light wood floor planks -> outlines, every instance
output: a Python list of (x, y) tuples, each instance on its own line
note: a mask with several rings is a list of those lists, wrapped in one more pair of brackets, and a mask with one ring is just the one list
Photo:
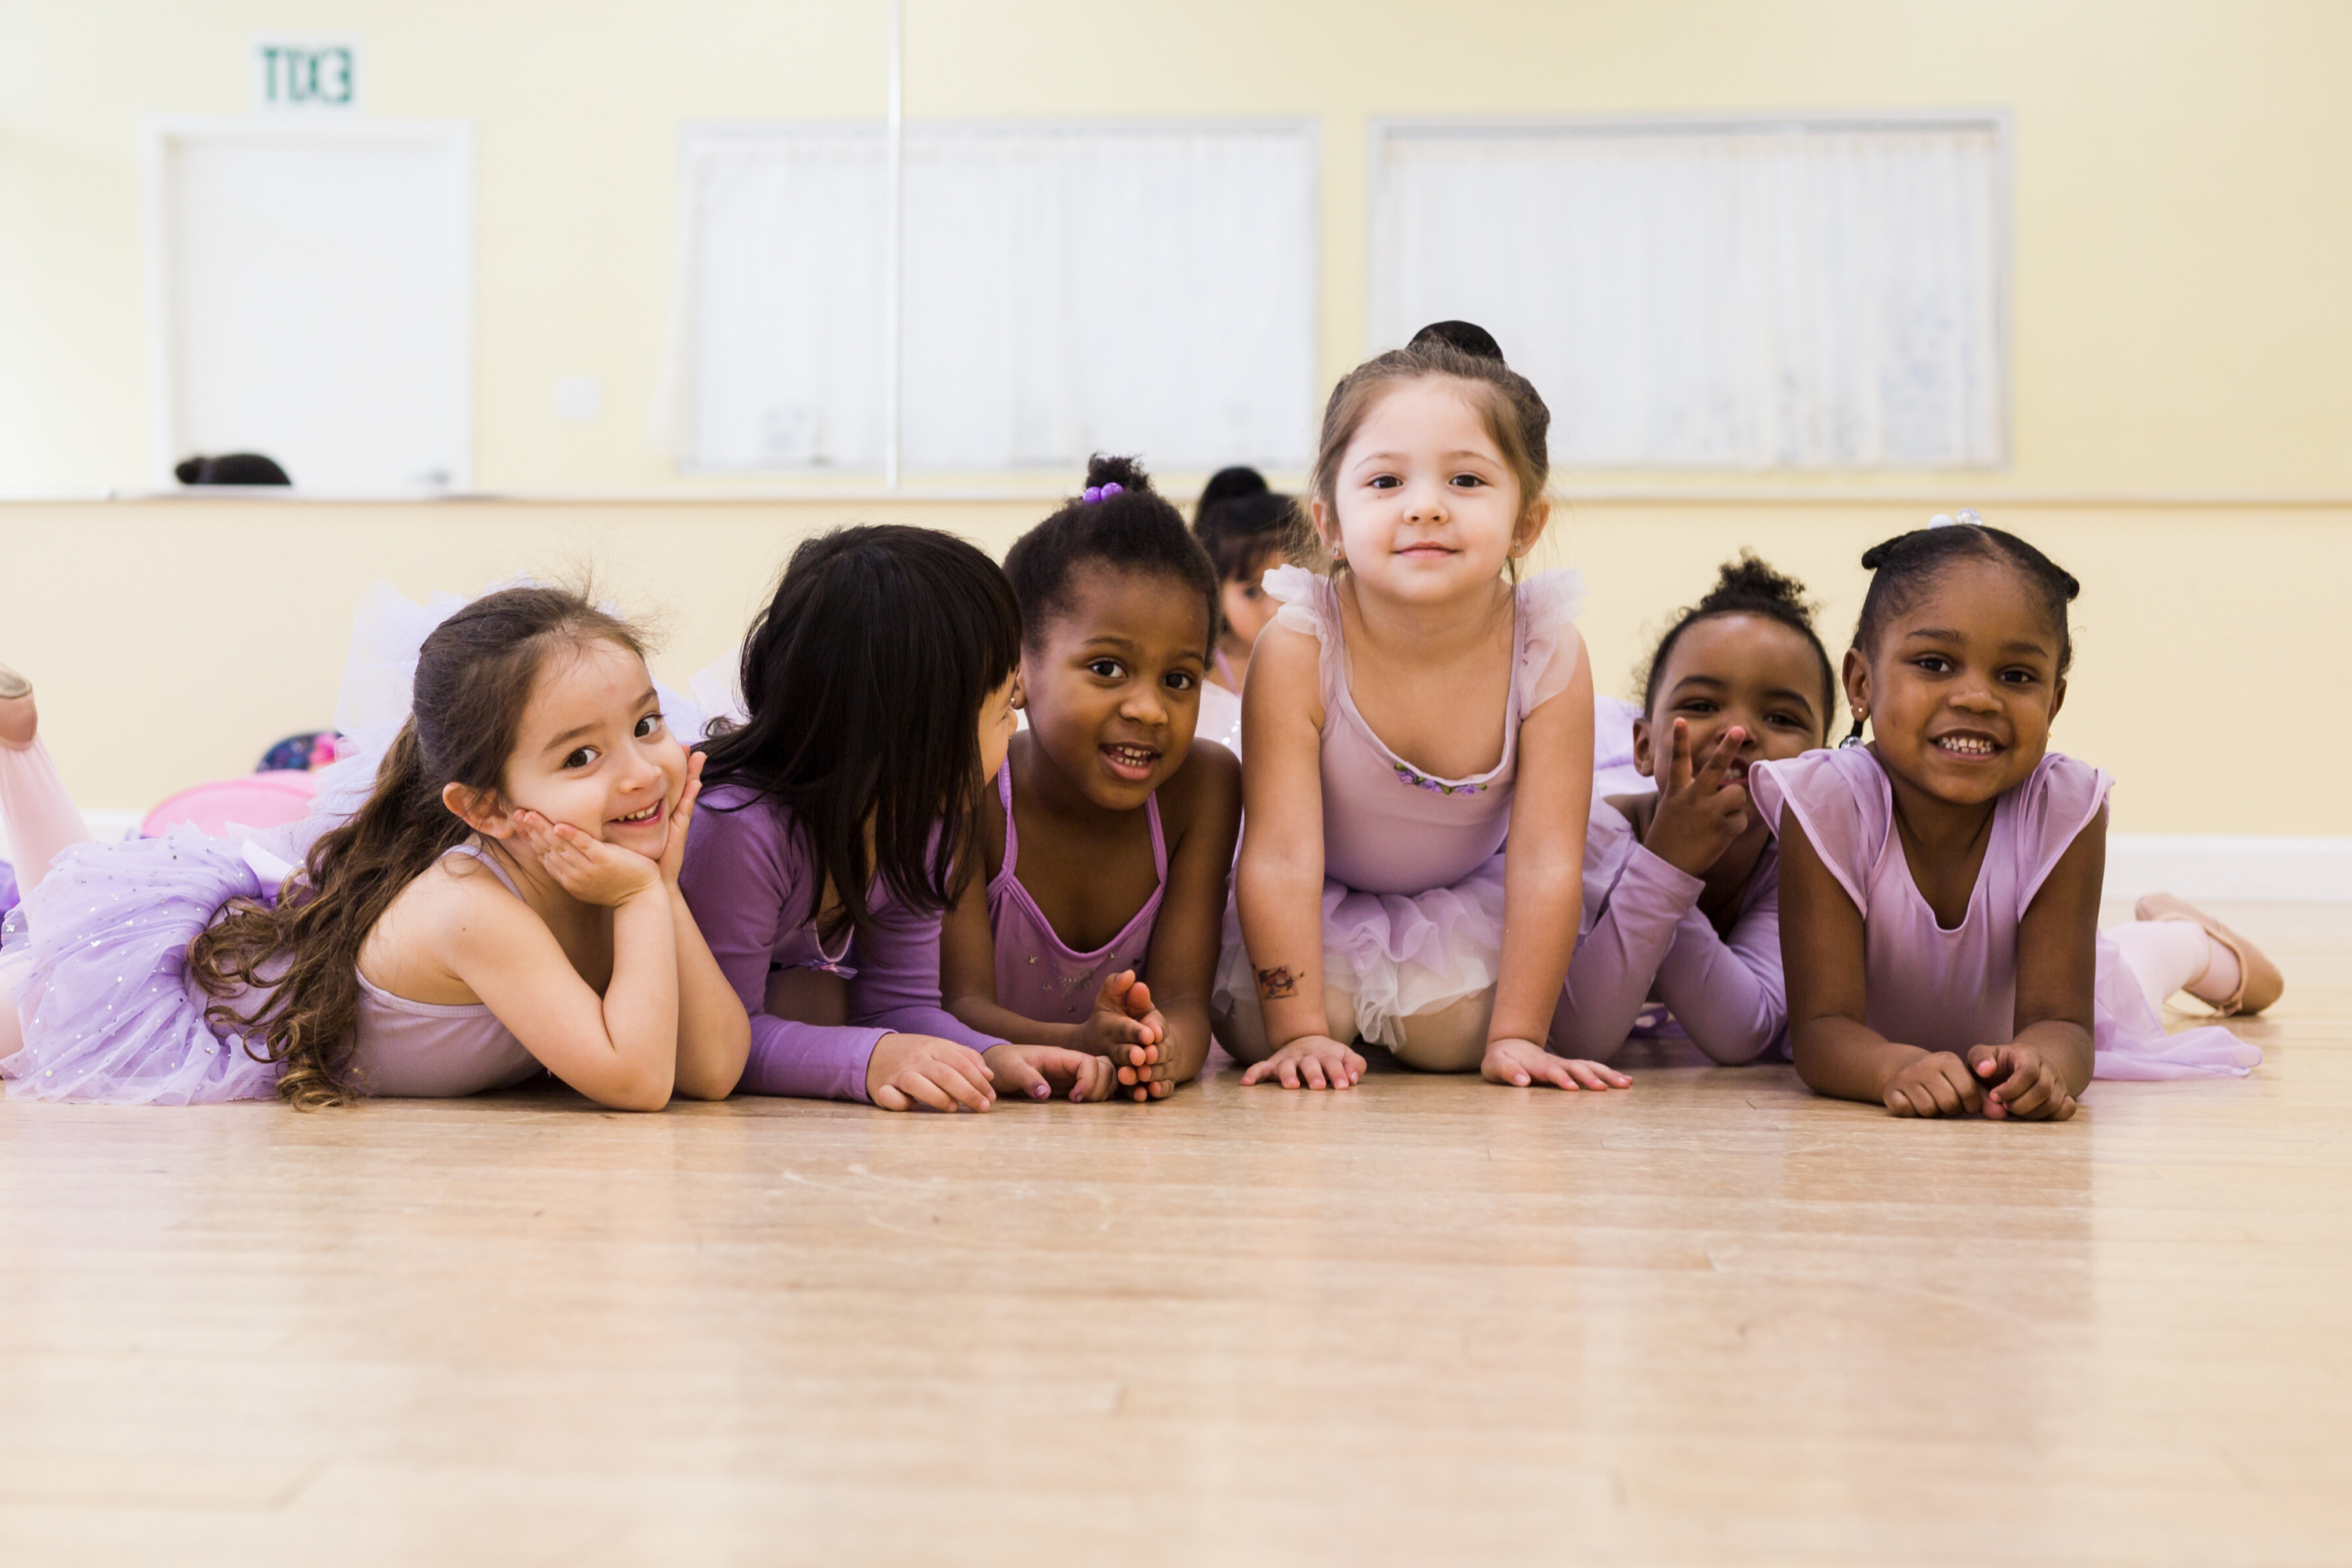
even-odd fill
[(1230, 1065), (1162, 1107), (1025, 1107), (952, 1120), (765, 1100), (621, 1117), (555, 1090), (301, 1117), (267, 1106), (153, 1111), (0, 1105), (0, 1563), (461, 1564), (1521, 1563), (2344, 1564), (2352, 1549), (2352, 907), (2226, 910), (2282, 959), (2291, 988), (2275, 1019), (2245, 1026), (2271, 1059), (2246, 1082), (2095, 1085), (2088, 1115), (2064, 1126), (1915, 1123), (1808, 1097), (1785, 1067), (1714, 1071), (1638, 1056), (1633, 1093), (1574, 1098), (1387, 1073), (1340, 1097), (1239, 1089)]

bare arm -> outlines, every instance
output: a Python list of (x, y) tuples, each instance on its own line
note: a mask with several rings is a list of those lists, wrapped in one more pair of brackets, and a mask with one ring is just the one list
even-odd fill
[(1243, 769), (1223, 746), (1196, 744), (1178, 774), (1160, 794), (1169, 816), (1177, 819), (1167, 889), (1153, 930), (1147, 969), (1150, 995), (1168, 1028), (1161, 1053), (1171, 1082), (1191, 1082), (1204, 1066), (1211, 1044), (1209, 1001), (1221, 949), (1228, 877), (1240, 826)]
[(1491, 1080), (1520, 1087), (1544, 1081), (1564, 1089), (1623, 1087), (1631, 1080), (1589, 1060), (1551, 1056), (1544, 1047), (1560, 1008), (1581, 918), (1583, 863), (1591, 805), (1593, 708), (1590, 668), (1578, 647), (1578, 665), (1567, 687), (1523, 720), (1518, 734), (1519, 763), (1505, 857), (1505, 918), (1498, 983), (1482, 1073)]
[(2001, 1115), (2063, 1120), (2091, 1080), (2095, 1058), (2095, 1009), (2097, 912), (2103, 881), (2107, 816), (2104, 807), (2075, 838), (2036, 893), (2021, 918), (2017, 941), (2017, 978), (2013, 1039), (2008, 1047), (1980, 1046), (1969, 1052), (1969, 1061)]
[(647, 876), (613, 902), (614, 973), (603, 996), (580, 977), (547, 925), (526, 905), (483, 878), (467, 879), (456, 900), (456, 919), (436, 931), (436, 958), (483, 1001), (528, 1051), (563, 1081), (602, 1104), (622, 1110), (659, 1110), (670, 1099), (677, 1065), (678, 992), (670, 895), (649, 861), (643, 861)]
[(1322, 713), (1318, 647), (1312, 636), (1278, 624), (1266, 627), (1254, 650), (1244, 696), (1244, 826), (1236, 877), (1238, 912), (1263, 1014), (1269, 1057), (1244, 1072), (1245, 1084), (1274, 1075), (1288, 1085), (1303, 1080), (1312, 1087), (1350, 1087), (1363, 1071), (1363, 1058), (1326, 1036), (1321, 914), (1324, 867), (1320, 758)]
[(732, 1093), (742, 1075), (748, 1058), (751, 1032), (747, 1012), (711, 952), (674, 880), (668, 884), (675, 941), (679, 1001), (678, 1044), (675, 1087), (677, 1093), (698, 1100), (723, 1100)]
[(670, 900), (679, 1004), (675, 1091), (691, 1098), (719, 1100), (733, 1092), (744, 1071), (751, 1042), (748, 1012), (712, 954), (677, 886), (699, 793), (704, 757), (697, 752), (690, 757), (688, 780), (671, 816), (670, 836), (658, 866)]
[(1790, 1043), (1799, 1076), (1815, 1093), (1882, 1104), (1897, 1116), (1952, 1115), (1980, 1110), (1984, 1097), (1975, 1077), (1958, 1055), (1890, 1041), (1866, 1025), (1865, 918), (1812, 847), (1794, 809), (1784, 810), (1780, 826), (1781, 945), (1787, 974)]
[(1558, 1009), (1580, 921), (1583, 858), (1591, 801), (1593, 710), (1590, 670), (1580, 658), (1570, 686), (1523, 721), (1518, 736), (1519, 762), (1506, 851), (1506, 910), (1498, 986), (1488, 1038), (1542, 1041)]

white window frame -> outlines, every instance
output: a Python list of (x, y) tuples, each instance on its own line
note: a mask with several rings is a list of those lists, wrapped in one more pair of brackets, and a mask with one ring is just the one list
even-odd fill
[[(681, 128), (677, 169), (681, 199), (670, 331), (671, 351), (665, 356), (662, 424), (678, 472), (688, 475), (873, 475), (896, 489), (905, 451), (904, 430), (908, 345), (904, 333), (906, 263), (895, 253), (895, 276), (887, 289), (883, 336), (887, 387), (885, 457), (880, 464), (855, 468), (749, 466), (701, 461), (694, 458), (689, 398), (693, 325), (685, 308), (686, 269), (690, 263), (691, 216), (684, 207), (697, 139), (753, 138), (781, 132), (852, 132), (887, 137), (887, 128), (865, 120), (689, 120)], [(1323, 134), (1320, 119), (1309, 116), (1059, 117), (1015, 119), (929, 118), (906, 123), (905, 135), (1008, 132), (1053, 136), (1234, 132), (1279, 133), (1303, 136), (1309, 153), (1307, 254), (1310, 307), (1307, 323), (1307, 378), (1301, 395), (1309, 459), (1319, 407), (1325, 283)], [(973, 470), (908, 468), (910, 473), (979, 471), (1015, 478), (1059, 470), (1026, 465)], [(903, 245), (907, 224), (900, 211), (891, 242)], [(905, 195), (901, 184), (890, 193), (903, 205)]]
[[(1381, 343), (1383, 293), (1381, 198), (1384, 147), (1400, 138), (1585, 137), (1672, 134), (1775, 136), (1809, 132), (1990, 131), (1996, 142), (1994, 238), (1998, 265), (1993, 286), (1997, 369), (1994, 380), (1996, 456), (1990, 463), (1969, 466), (1972, 472), (2006, 472), (2014, 465), (2015, 137), (2013, 113), (2007, 109), (1958, 107), (1946, 110), (1817, 111), (1770, 113), (1552, 116), (1374, 116), (1368, 124), (1366, 145), (1364, 327), (1367, 353), (1395, 345)], [(1825, 470), (1783, 467), (1770, 472), (1820, 472)], [(1869, 471), (1899, 471), (1894, 464)]]
[(274, 115), (152, 117), (142, 122), (148, 318), (152, 482), (162, 490), (178, 489), (174, 470), (182, 452), (176, 396), (178, 326), (173, 306), (177, 263), (165, 173), (172, 145), (206, 140), (373, 142), (402, 142), (434, 146), (450, 154), (460, 174), (450, 193), (452, 233), (457, 236), (463, 280), (458, 307), (448, 321), (450, 363), (463, 367), (445, 394), (462, 436), (453, 456), (449, 483), (433, 493), (458, 492), (472, 489), (476, 437), (478, 239), (475, 215), (477, 172), (473, 125), (468, 121), (352, 120)]

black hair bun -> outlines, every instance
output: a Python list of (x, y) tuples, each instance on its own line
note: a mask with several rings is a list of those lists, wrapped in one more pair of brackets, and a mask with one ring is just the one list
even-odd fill
[(1484, 328), (1465, 321), (1449, 320), (1432, 323), (1422, 328), (1414, 334), (1408, 346), (1418, 348), (1433, 341), (1443, 342), (1472, 357), (1505, 363), (1506, 358), (1496, 340)]
[(1084, 487), (1091, 489), (1113, 484), (1120, 486), (1123, 492), (1133, 493), (1150, 492), (1152, 486), (1149, 476), (1138, 458), (1123, 456), (1113, 456), (1097, 453), (1089, 458)]
[(1696, 612), (1701, 616), (1729, 608), (1753, 608), (1762, 605), (1783, 605), (1810, 617), (1811, 608), (1805, 598), (1805, 584), (1758, 558), (1751, 551), (1743, 551), (1738, 559), (1721, 565), (1717, 584), (1700, 600)]
[(1226, 501), (1269, 493), (1270, 487), (1262, 473), (1251, 467), (1236, 465), (1221, 469), (1208, 481), (1200, 497), (1199, 505), (1203, 509)]
[(289, 486), (291, 482), (285, 469), (271, 458), (256, 453), (232, 453), (211, 457), (194, 456), (181, 462), (174, 468), (175, 479), (186, 486)]
[(1874, 572), (1886, 563), (1895, 547), (1911, 536), (1907, 533), (1884, 542), (1868, 549), (1862, 556), (1860, 563), (1864, 569)]

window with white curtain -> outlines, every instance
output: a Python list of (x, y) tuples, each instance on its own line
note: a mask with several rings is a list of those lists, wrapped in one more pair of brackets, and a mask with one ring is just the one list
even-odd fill
[(1395, 346), (1427, 321), (1465, 318), (1488, 327), (1551, 406), (1554, 462), (1586, 467), (1862, 468), (1994, 466), (2005, 461), (2008, 181), (2003, 122), (1989, 115), (1927, 121), (1379, 126), (1373, 137), (1370, 325), (1375, 346)]
[[(1309, 125), (910, 124), (904, 134), (901, 449), (906, 467), (940, 471), (1070, 467), (1097, 449), (1137, 453), (1163, 468), (1205, 468), (1240, 460), (1295, 468), (1307, 460), (1316, 404), (1317, 142)], [(681, 272), (670, 371), (677, 447), (682, 466), (706, 469), (878, 468), (886, 447), (887, 193), (883, 133), (871, 126), (690, 127), (683, 151)]]

